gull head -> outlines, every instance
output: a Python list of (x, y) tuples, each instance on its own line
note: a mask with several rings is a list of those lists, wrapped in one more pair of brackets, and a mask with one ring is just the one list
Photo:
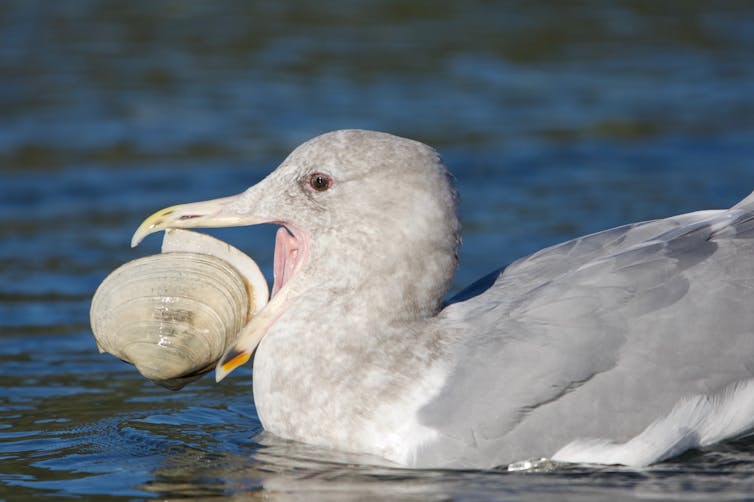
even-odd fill
[(217, 368), (217, 379), (249, 359), (254, 349), (274, 323), (304, 303), (320, 302), (324, 310), (335, 301), (348, 302), (355, 316), (380, 318), (384, 321), (414, 319), (431, 316), (437, 312), (455, 273), (460, 227), (456, 213), (456, 196), (450, 177), (437, 152), (422, 143), (380, 132), (360, 130), (341, 130), (315, 137), (298, 147), (266, 178), (238, 195), (164, 208), (146, 219), (134, 234), (132, 245), (137, 245), (147, 234), (170, 228), (186, 228), (240, 226), (268, 223), (280, 225), (275, 241), (274, 280), (271, 301), (242, 331), (236, 344), (221, 358)]

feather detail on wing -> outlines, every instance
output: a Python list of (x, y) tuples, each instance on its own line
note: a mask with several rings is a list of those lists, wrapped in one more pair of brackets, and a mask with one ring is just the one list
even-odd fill
[[(754, 282), (754, 194), (730, 210), (701, 211), (664, 219), (623, 226), (550, 247), (508, 266), (474, 298), (465, 292), (442, 312), (440, 322), (454, 334), (452, 352), (458, 356), (444, 389), (422, 411), (422, 420), (442, 433), (448, 449), (465, 445), (470, 458), (482, 456), (490, 466), (537, 455), (548, 456), (578, 437), (606, 437), (612, 440), (629, 440), (672, 409), (682, 397), (715, 390), (750, 376), (754, 352), (754, 306), (748, 301)], [(442, 453), (443, 445), (426, 447), (426, 459)], [(536, 435), (538, 424), (552, 423), (549, 433)]]

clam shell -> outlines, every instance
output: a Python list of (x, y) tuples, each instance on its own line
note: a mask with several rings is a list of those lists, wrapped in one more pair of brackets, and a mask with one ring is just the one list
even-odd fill
[(249, 294), (249, 319), (265, 306), (269, 298), (269, 289), (266, 281), (257, 264), (246, 254), (227, 243), (202, 233), (179, 229), (170, 229), (165, 232), (161, 249), (163, 253), (178, 252), (191, 252), (214, 256), (220, 258), (235, 268), (241, 275), (247, 287)]
[(118, 268), (105, 279), (94, 294), (90, 314), (91, 325), (99, 349), (134, 365), (143, 376), (165, 387), (176, 390), (211, 370), (227, 348), (235, 341), (240, 330), (267, 301), (267, 285), (256, 264), (247, 256), (223, 242), (203, 234), (182, 231), (166, 236), (163, 246), (164, 253), (133, 260)]

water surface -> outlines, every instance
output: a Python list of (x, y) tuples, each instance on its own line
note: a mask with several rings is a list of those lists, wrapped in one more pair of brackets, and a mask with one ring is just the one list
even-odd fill
[[(336, 1), (326, 8), (307, 2), (17, 1), (0, 2), (0, 291), (0, 497), (11, 500), (42, 494), (98, 498), (174, 498), (183, 496), (350, 499), (354, 498), (551, 500), (570, 499), (739, 499), (754, 492), (754, 443), (746, 439), (644, 469), (544, 466), (531, 472), (483, 471), (414, 471), (371, 466), (364, 461), (264, 436), (251, 399), (251, 368), (243, 368), (217, 386), (207, 377), (175, 394), (155, 386), (120, 361), (97, 353), (88, 325), (89, 302), (94, 289), (111, 270), (127, 260), (158, 251), (159, 239), (151, 238), (134, 251), (128, 247), (131, 233), (146, 215), (166, 205), (236, 193), (264, 177), (297, 143), (328, 130), (347, 127), (373, 128), (416, 138), (438, 147), (457, 179), (464, 230), (461, 265), (453, 291), (522, 255), (575, 236), (625, 223), (698, 209), (728, 207), (754, 189), (754, 8), (747, 2), (708, 3), (582, 2), (573, 5), (534, 2)], [(213, 230), (252, 255), (270, 276), (274, 228)]]

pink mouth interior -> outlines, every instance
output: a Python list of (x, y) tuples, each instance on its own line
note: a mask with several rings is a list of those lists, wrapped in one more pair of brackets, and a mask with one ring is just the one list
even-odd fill
[(292, 276), (299, 259), (299, 242), (285, 227), (281, 227), (277, 232), (275, 241), (273, 274), (274, 280), (271, 296), (274, 297), (277, 293), (287, 282)]

